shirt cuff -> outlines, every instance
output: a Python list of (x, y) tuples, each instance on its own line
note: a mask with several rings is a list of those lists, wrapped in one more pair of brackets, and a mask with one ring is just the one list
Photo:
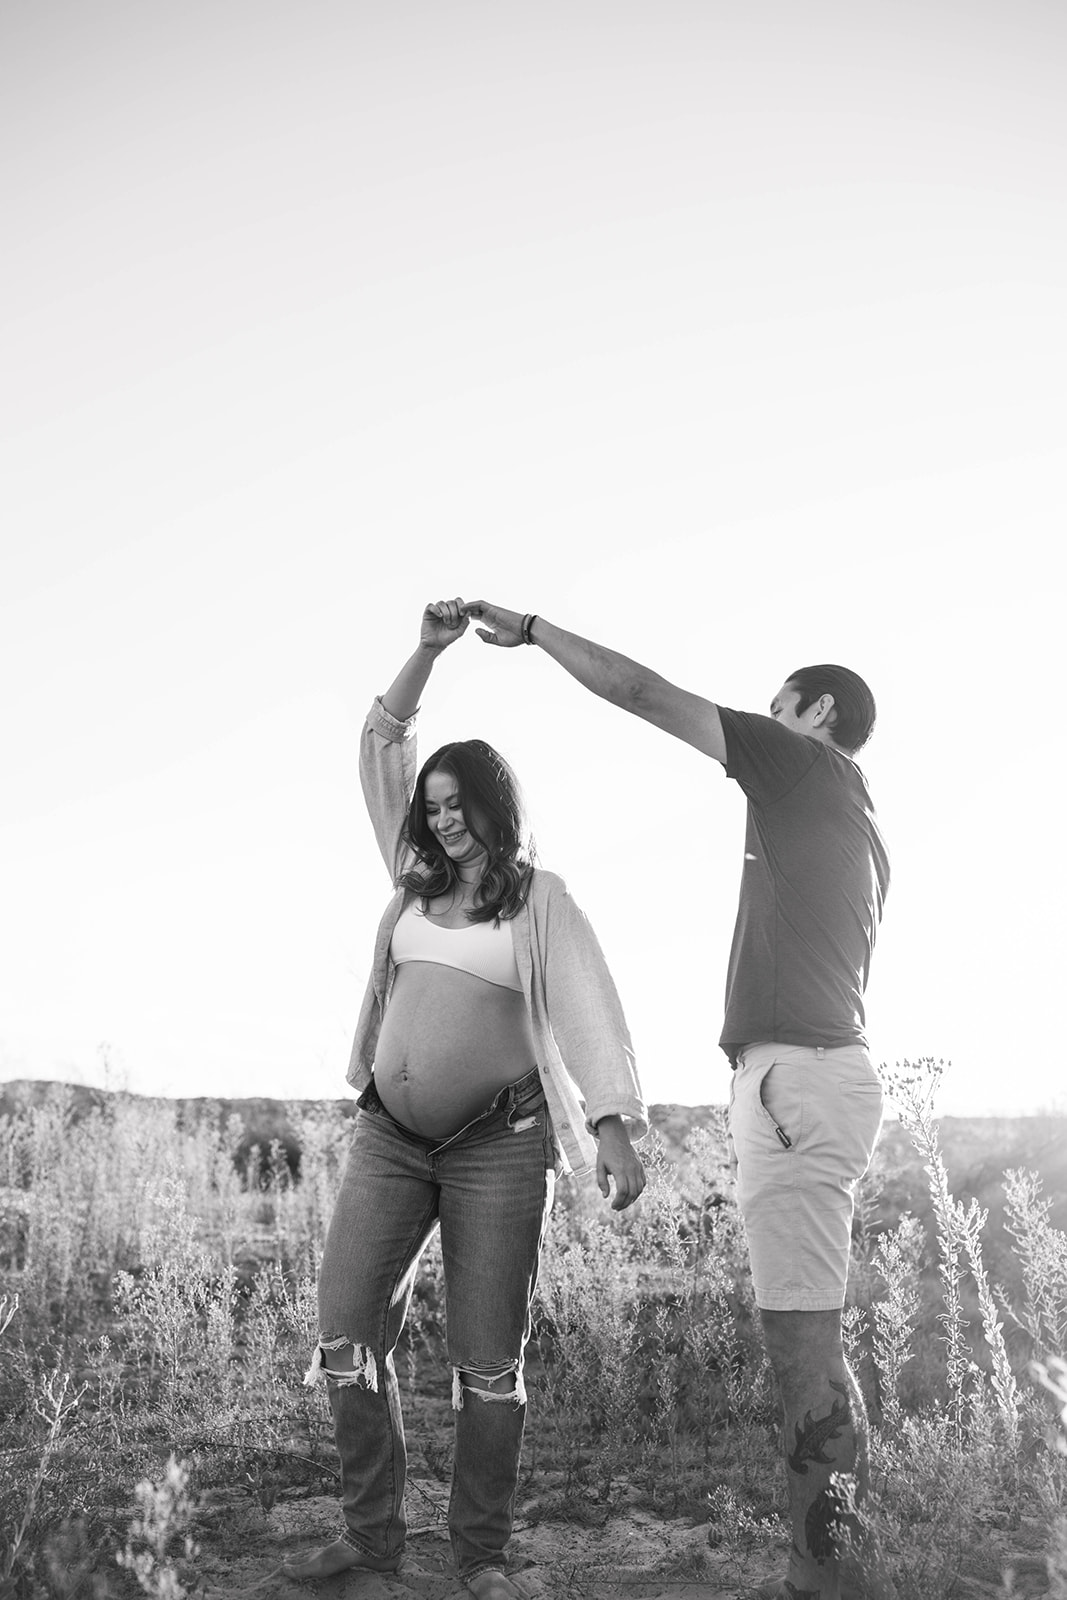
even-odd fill
[(418, 707), (410, 718), (403, 720), (395, 718), (385, 707), (379, 695), (373, 702), (367, 717), (367, 725), (390, 742), (400, 742), (414, 736), (416, 731), (415, 724)]
[(647, 1110), (643, 1102), (630, 1097), (594, 1107), (595, 1115), (588, 1115), (586, 1124), (587, 1130), (596, 1138), (596, 1124), (605, 1117), (611, 1115), (619, 1115), (626, 1125), (632, 1141), (636, 1142), (645, 1137), (649, 1130)]

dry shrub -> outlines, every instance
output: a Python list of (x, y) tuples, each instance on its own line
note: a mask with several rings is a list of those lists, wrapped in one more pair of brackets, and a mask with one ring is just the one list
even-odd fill
[[(279, 1142), (251, 1153), (241, 1124), (214, 1109), (182, 1121), (170, 1107), (121, 1095), (81, 1117), (59, 1087), (37, 1104), (0, 1120), (0, 1291), (12, 1316), (0, 1344), (0, 1396), (9, 1435), (0, 1466), (0, 1591), (16, 1600), (111, 1595), (135, 1579), (180, 1593), (182, 1550), (163, 1544), (150, 1565), (117, 1567), (117, 1555), (145, 1556), (152, 1539), (143, 1485), (166, 1498), (171, 1450), (183, 1464), (181, 1494), (192, 1500), (216, 1484), (246, 1484), (251, 1514), (262, 1515), (286, 1486), (332, 1484), (333, 1454), (326, 1406), (299, 1382), (316, 1335), (315, 1275), (352, 1128), (333, 1108), (288, 1108), (301, 1159), (297, 1178)], [(895, 1570), (902, 1600), (944, 1600), (976, 1583), (988, 1594), (1016, 1594), (1022, 1542), (1046, 1568), (1052, 1595), (1065, 1594), (1067, 1469), (1048, 1394), (1066, 1405), (1067, 1237), (1054, 1226), (1036, 1175), (1015, 1168), (1006, 1175), (1006, 1224), (1022, 1288), (1011, 1293), (989, 1279), (986, 1208), (952, 1196), (932, 1110), (939, 1070), (927, 1060), (898, 1069), (891, 1087), (927, 1177), (931, 1228), (906, 1213), (887, 1225), (876, 1177), (861, 1192), (845, 1337), (862, 1370), (872, 1417), (872, 1493), (856, 1514)], [(642, 1200), (621, 1216), (609, 1212), (591, 1184), (563, 1183), (549, 1233), (535, 1307), (528, 1462), (557, 1493), (556, 1509), (605, 1516), (624, 1494), (656, 1510), (704, 1519), (716, 1554), (743, 1568), (759, 1544), (778, 1538), (784, 1501), (776, 1403), (763, 1356), (720, 1113), (671, 1156), (654, 1136), (642, 1148), (650, 1179)], [(413, 1400), (441, 1384), (444, 1303), (439, 1245), (431, 1243), (420, 1264), (400, 1369)], [(430, 1469), (448, 1459), (443, 1433), (424, 1443)]]

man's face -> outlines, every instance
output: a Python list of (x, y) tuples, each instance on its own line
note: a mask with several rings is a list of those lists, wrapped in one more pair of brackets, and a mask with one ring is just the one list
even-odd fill
[(772, 717), (781, 724), (796, 732), (809, 735), (814, 732), (815, 721), (820, 709), (818, 700), (808, 707), (802, 715), (797, 715), (796, 707), (801, 697), (801, 692), (787, 682), (779, 690), (772, 699), (769, 710)]

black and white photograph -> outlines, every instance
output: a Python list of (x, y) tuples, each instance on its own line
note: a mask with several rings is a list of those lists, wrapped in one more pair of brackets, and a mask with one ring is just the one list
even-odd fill
[(1041, 0), (0, 0), (0, 1600), (297, 1600), (1067, 1600), (1067, 1103), (1061, 682), (1067, 509), (1067, 9)]

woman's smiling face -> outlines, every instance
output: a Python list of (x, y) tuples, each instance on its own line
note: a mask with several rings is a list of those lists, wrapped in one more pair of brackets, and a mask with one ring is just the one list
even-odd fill
[(457, 866), (471, 863), (486, 854), (483, 847), (468, 830), (461, 803), (456, 780), (452, 774), (442, 769), (437, 769), (426, 776), (423, 793), (428, 827), (441, 844), (451, 861)]

